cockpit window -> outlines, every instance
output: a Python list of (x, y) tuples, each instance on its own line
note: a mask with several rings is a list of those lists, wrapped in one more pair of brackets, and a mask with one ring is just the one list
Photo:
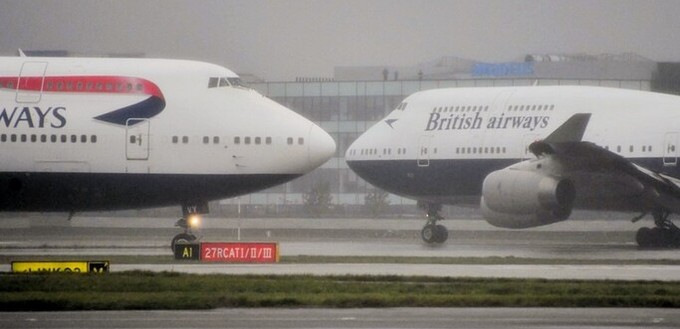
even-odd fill
[(209, 79), (208, 88), (227, 87), (248, 88), (242, 81), (239, 77), (210, 77)]
[(400, 103), (397, 107), (396, 110), (402, 110), (402, 111), (406, 109), (407, 103), (405, 102)]
[(246, 88), (248, 87), (244, 84), (240, 78), (228, 78), (229, 82), (232, 86)]
[(215, 77), (210, 77), (209, 80), (208, 88), (214, 88), (218, 86), (218, 83), (219, 79)]

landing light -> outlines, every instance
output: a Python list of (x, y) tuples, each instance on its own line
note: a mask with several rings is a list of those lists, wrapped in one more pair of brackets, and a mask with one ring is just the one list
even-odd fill
[(202, 218), (198, 215), (190, 215), (188, 219), (188, 226), (191, 228), (196, 228), (200, 225), (201, 219)]

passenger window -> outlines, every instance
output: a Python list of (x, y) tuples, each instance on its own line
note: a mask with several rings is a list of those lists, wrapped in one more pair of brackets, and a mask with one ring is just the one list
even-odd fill
[(215, 144), (219, 144), (220, 140), (221, 139), (217, 136), (214, 136), (213, 139), (213, 143)]
[(52, 135), (50, 136), (50, 140), (52, 143), (56, 143), (57, 141), (57, 135)]
[(204, 136), (203, 138), (203, 142), (204, 144), (208, 144), (209, 142), (209, 138), (208, 136)]
[(251, 143), (251, 137), (246, 137), (244, 138), (244, 142), (247, 146), (248, 145)]
[(76, 143), (78, 139), (77, 136), (78, 135), (71, 135), (71, 143)]
[(62, 135), (60, 136), (60, 140), (62, 143), (66, 143), (67, 141), (67, 137), (66, 135)]
[(183, 136), (182, 138), (182, 142), (183, 144), (187, 144), (189, 141), (188, 136)]
[(97, 136), (95, 135), (91, 135), (90, 139), (91, 143), (97, 143)]
[(288, 145), (292, 145), (293, 143), (293, 139), (292, 137), (288, 137), (287, 140)]
[(172, 138), (172, 142), (173, 144), (177, 144), (179, 141), (179, 140), (178, 136), (173, 136)]
[(266, 137), (266, 143), (267, 145), (271, 145), (272, 143), (272, 138), (270, 137)]
[(26, 142), (27, 140), (27, 136), (26, 134), (22, 134), (21, 137), (21, 142)]
[(234, 137), (234, 144), (238, 144), (236, 145), (240, 144), (240, 137)]
[(304, 138), (300, 137), (299, 139), (298, 137), (298, 144), (300, 145), (304, 145)]
[(37, 142), (37, 135), (33, 134), (31, 136), (31, 142), (33, 142), (33, 143)]
[(260, 145), (261, 143), (261, 137), (255, 137), (255, 143), (256, 145)]
[(87, 143), (87, 136), (85, 135), (81, 135), (81, 143)]
[(6, 142), (7, 140), (7, 135), (5, 134), (1, 134), (0, 137), (0, 141), (2, 142)]

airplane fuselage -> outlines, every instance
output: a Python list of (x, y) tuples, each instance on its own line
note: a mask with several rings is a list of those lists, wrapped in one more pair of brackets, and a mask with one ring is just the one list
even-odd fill
[[(678, 139), (680, 131), (680, 97), (656, 93), (596, 87), (572, 86), (550, 87), (466, 88), (443, 89), (418, 92), (405, 99), (398, 108), (371, 128), (352, 144), (346, 154), (347, 164), (360, 176), (375, 186), (399, 195), (427, 202), (454, 204), (478, 204), (484, 179), (492, 172), (535, 157), (527, 148), (532, 142), (543, 139), (576, 113), (590, 113), (591, 117), (582, 140), (591, 142), (648, 169), (674, 177), (680, 177), (678, 162)], [(567, 174), (576, 184), (576, 207), (594, 209), (643, 210), (647, 206), (638, 198), (640, 191), (635, 182), (619, 174), (597, 169), (596, 163), (591, 171), (575, 170)]]
[(109, 59), (0, 57), (0, 210), (66, 211), (121, 209), (186, 204), (236, 196), (280, 184), (313, 170), (331, 157), (336, 147), (330, 136), (313, 123), (290, 110), (241, 85), (237, 75), (225, 68), (201, 62), (153, 59)]

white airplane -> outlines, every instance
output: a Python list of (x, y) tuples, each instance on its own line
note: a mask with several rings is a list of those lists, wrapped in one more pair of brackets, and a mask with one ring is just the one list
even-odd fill
[(336, 147), (332, 138), (317, 125), (279, 104), (244, 86), (237, 75), (223, 67), (202, 62), (158, 59), (60, 58), (21, 57), (0, 57), (0, 211), (78, 212), (182, 205), (183, 217), (177, 223), (185, 232), (173, 238), (173, 243), (195, 240), (187, 220), (191, 215), (208, 213), (207, 202), (249, 193), (284, 183), (315, 169), (334, 155)]
[(680, 246), (680, 231), (669, 218), (670, 213), (680, 213), (680, 167), (678, 163), (680, 124), (680, 97), (658, 93), (586, 86), (547, 86), (540, 87), (461, 88), (421, 91), (407, 97), (394, 111), (363, 134), (349, 148), (345, 156), (349, 167), (368, 182), (391, 193), (418, 200), (427, 213), (427, 223), (421, 233), (426, 243), (443, 243), (448, 237), (448, 230), (439, 223), (441, 204), (479, 204), (486, 220), (493, 225), (506, 228), (528, 228), (566, 220), (574, 208), (639, 212), (638, 220), (648, 213), (653, 215), (656, 227), (639, 229), (636, 239), (641, 247)]

